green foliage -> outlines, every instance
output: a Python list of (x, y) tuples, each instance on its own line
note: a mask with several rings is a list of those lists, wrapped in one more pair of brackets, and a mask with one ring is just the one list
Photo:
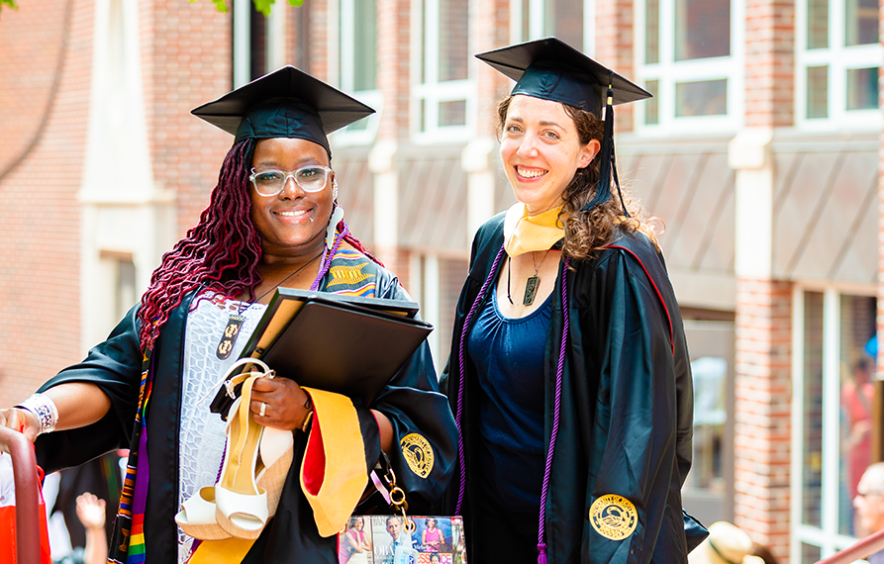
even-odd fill
[(2, 6), (5, 4), (9, 6), (14, 9), (18, 8), (14, 0), (0, 0), (0, 10), (2, 10)]
[[(272, 6), (275, 2), (275, 0), (253, 0), (256, 10), (261, 13), (266, 17), (270, 16)], [(225, 1), (226, 0), (211, 0), (215, 3), (216, 9), (220, 12), (228, 12), (229, 10)], [(288, 0), (288, 3), (293, 6), (302, 6), (305, 0)], [(0, 0), (0, 4), (6, 3), (10, 3), (14, 6), (14, 0)], [(188, 0), (191, 2), (195, 2), (198, 0)]]

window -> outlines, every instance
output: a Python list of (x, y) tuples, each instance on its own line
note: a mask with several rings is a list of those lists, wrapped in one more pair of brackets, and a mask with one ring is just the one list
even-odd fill
[(594, 31), (593, 20), (589, 18), (595, 5), (589, 0), (511, 0), (511, 44), (550, 36), (554, 36), (582, 52), (592, 55), (594, 47), (591, 31)]
[(336, 22), (330, 33), (330, 55), (334, 62), (330, 79), (337, 84), (340, 89), (376, 110), (375, 114), (359, 121), (337, 132), (332, 136), (332, 140), (336, 145), (349, 144), (369, 144), (374, 141), (379, 123), (382, 109), (383, 97), (377, 85), (377, 13), (375, 0), (339, 0), (331, 18)]
[(876, 299), (872, 296), (842, 294), (831, 288), (820, 291), (796, 290), (793, 347), (793, 415), (792, 512), (795, 531), (793, 535), (793, 554), (800, 555), (800, 564), (810, 564), (854, 543), (856, 538), (870, 533), (862, 530), (853, 505), (859, 479), (871, 462), (872, 412), (876, 402), (874, 380), (875, 359), (872, 355), (875, 332)]
[[(232, 25), (233, 85), (237, 88), (283, 66), (288, 60), (284, 52), (285, 42), (285, 10), (274, 10), (268, 18), (256, 9), (253, 2), (234, 2), (233, 9)], [(300, 61), (299, 65), (305, 68), (304, 61)]]
[(472, 58), (469, 45), (470, 25), (470, 0), (414, 0), (416, 21), (420, 31), (414, 35), (418, 44), (417, 55), (417, 83), (413, 90), (415, 96), (414, 123), (419, 138), (424, 134), (436, 141), (443, 139), (462, 140), (471, 133), (474, 112), (475, 86), (469, 75)]
[(742, 54), (733, 47), (741, 45), (743, 3), (732, 0), (638, 0), (636, 13), (636, 51), (639, 82), (656, 97), (636, 106), (638, 127), (647, 133), (676, 126), (682, 131), (734, 130), (742, 123), (743, 77)]
[(873, 0), (800, 0), (796, 7), (796, 123), (806, 128), (856, 127), (881, 128), (881, 118), (878, 109), (878, 66), (883, 53), (878, 41), (878, 3)]

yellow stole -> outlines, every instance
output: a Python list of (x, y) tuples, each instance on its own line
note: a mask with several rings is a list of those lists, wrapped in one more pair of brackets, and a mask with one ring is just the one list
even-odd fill
[(506, 214), (504, 226), (505, 248), (508, 255), (514, 257), (528, 252), (548, 250), (564, 237), (564, 227), (558, 216), (563, 207), (561, 206), (534, 216), (529, 216), (525, 205), (520, 202), (510, 208)]

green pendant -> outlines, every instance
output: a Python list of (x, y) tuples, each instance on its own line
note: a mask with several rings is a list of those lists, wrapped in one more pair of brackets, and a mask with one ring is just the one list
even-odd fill
[(526, 284), (525, 292), (523, 300), (523, 305), (528, 306), (532, 305), (539, 285), (539, 277), (535, 274), (527, 279)]

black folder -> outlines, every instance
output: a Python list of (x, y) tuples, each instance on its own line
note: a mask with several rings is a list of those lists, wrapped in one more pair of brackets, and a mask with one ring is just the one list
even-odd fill
[[(368, 406), (391, 378), (407, 361), (432, 331), (432, 325), (415, 318), (418, 308), (416, 302), (348, 296), (283, 288), (279, 287), (240, 356), (261, 359), (280, 376), (292, 378), (300, 385), (343, 394), (361, 400)], [(212, 404), (212, 411), (226, 413), (232, 402), (222, 387)]]

